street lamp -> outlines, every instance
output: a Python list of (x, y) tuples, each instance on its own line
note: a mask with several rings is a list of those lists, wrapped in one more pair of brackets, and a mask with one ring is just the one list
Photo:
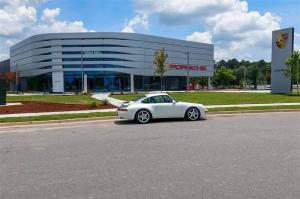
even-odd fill
[(83, 52), (81, 47), (81, 54), (80, 52), (81, 58), (81, 81), (82, 79), (81, 86), (82, 86), (81, 89), (83, 93), (84, 91), (84, 83), (83, 68)]
[(189, 90), (189, 86), (190, 74), (189, 61), (190, 53), (188, 50), (187, 55), (187, 64), (188, 64), (187, 68), (187, 72), (186, 85), (186, 89), (188, 93)]
[(15, 71), (16, 81), (15, 79), (16, 83), (16, 91), (18, 94), (18, 83), (19, 85), (18, 80), (18, 65), (16, 62), (16, 67)]
[(243, 88), (244, 89), (245, 89), (246, 83), (246, 66), (243, 67), (244, 71), (243, 69), (244, 75)]

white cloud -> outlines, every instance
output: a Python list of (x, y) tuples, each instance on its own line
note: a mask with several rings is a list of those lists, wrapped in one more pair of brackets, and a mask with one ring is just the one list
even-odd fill
[(31, 26), (32, 24), (36, 22), (37, 18), (36, 14), (36, 10), (34, 7), (30, 6), (23, 5), (19, 5), (15, 6), (14, 4), (11, 4), (15, 2), (2, 1), (1, 4), (3, 5), (0, 9), (0, 36), (8, 36), (13, 34), (17, 34), (23, 32), (26, 28)]
[(9, 39), (5, 41), (6, 46), (10, 47), (16, 43)]
[(146, 29), (148, 29), (149, 25), (148, 18), (147, 14), (144, 14), (142, 15), (139, 14), (137, 15), (131, 19), (129, 21), (125, 22), (124, 29), (123, 27), (122, 32), (127, 32), (132, 33), (136, 31), (134, 29), (138, 27), (142, 27)]
[(58, 19), (60, 14), (61, 10), (60, 8), (51, 9), (47, 9), (43, 10), (42, 16), (38, 17), (37, 14), (37, 6), (46, 1), (47, 0), (0, 0), (0, 61), (4, 59), (9, 57), (9, 47), (21, 40), (29, 36), (40, 33), (59, 32), (83, 32), (90, 31), (85, 27), (83, 22), (78, 20), (74, 21), (62, 21)]
[(186, 40), (191, 41), (201, 42), (206, 43), (212, 43), (212, 36), (210, 32), (196, 32), (192, 33), (193, 34), (187, 36), (186, 39)]
[(136, 10), (139, 13), (143, 13), (156, 15), (160, 22), (167, 25), (185, 25), (198, 23), (200, 27), (205, 28), (201, 31), (197, 31), (192, 33), (185, 38), (188, 40), (202, 42), (208, 42), (212, 41), (215, 46), (215, 59), (227, 59), (232, 58), (257, 60), (262, 59), (270, 60), (270, 53), (272, 30), (280, 29), (280, 17), (274, 14), (267, 12), (262, 14), (256, 11), (249, 11), (247, 2), (238, 0), (164, 0), (160, 1), (146, 0), (135, 0)]
[(198, 17), (207, 16), (211, 16), (218, 12), (222, 12), (226, 10), (231, 7), (236, 0), (160, 0), (162, 1), (154, 0), (135, 0), (135, 7), (137, 12), (150, 14), (155, 13), (158, 17), (163, 23), (172, 24), (184, 24), (187, 22), (189, 22)]
[(57, 20), (57, 18), (60, 14), (60, 8), (57, 8), (53, 9), (46, 9), (43, 11), (43, 15), (41, 17), (42, 21), (43, 22), (35, 27), (35, 32), (40, 33), (49, 33), (68, 32), (87, 32), (88, 30), (84, 27), (84, 23), (81, 21), (71, 21), (73, 22), (67, 21), (63, 21)]
[(55, 22), (55, 18), (59, 16), (60, 14), (60, 8), (50, 9), (46, 8), (48, 9), (45, 9), (43, 12), (43, 16), (42, 14), (41, 19), (47, 22), (53, 22), (51, 23)]

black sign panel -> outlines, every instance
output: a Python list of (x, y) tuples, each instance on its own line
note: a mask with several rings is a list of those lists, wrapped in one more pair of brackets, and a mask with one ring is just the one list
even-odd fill
[(6, 82), (4, 78), (0, 78), (0, 105), (5, 105), (6, 103)]

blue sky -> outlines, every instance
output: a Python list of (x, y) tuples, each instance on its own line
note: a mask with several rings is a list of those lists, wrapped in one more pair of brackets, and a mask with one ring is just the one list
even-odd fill
[[(300, 4), (300, 0), (250, 0), (246, 1), (232, 0), (11, 0), (0, 0), (0, 11), (4, 12), (4, 17), (0, 18), (0, 43), (2, 43), (0, 50), (0, 59), (8, 56), (8, 50), (11, 45), (31, 35), (40, 33), (53, 32), (73, 32), (96, 31), (131, 32), (142, 33), (188, 40), (199, 42), (206, 42), (215, 44), (215, 60), (235, 58), (250, 60), (257, 60), (261, 59), (270, 60), (271, 35), (271, 31), (275, 29), (293, 26), (296, 32), (295, 43), (295, 48), (300, 49), (300, 15), (299, 17)], [(13, 18), (14, 20), (7, 22), (7, 18)], [(13, 15), (12, 10), (18, 11)]]
[[(59, 7), (62, 11), (60, 19), (65, 20), (83, 20), (87, 28), (97, 31), (121, 31), (126, 19), (129, 19), (135, 16), (135, 6), (133, 0), (50, 0), (42, 5), (39, 10), (41, 14), (42, 9), (49, 8), (55, 8)], [(270, 12), (282, 17), (282, 27), (295, 27), (300, 33), (300, 18), (299, 14), (300, 6), (300, 0), (248, 0), (249, 10), (253, 10), (261, 12), (261, 13)], [(190, 25), (170, 26), (159, 23), (153, 16), (151, 20), (152, 21), (151, 26), (148, 30), (141, 30), (138, 32), (161, 35), (162, 36), (167, 36), (184, 39), (187, 34), (203, 28), (195, 23)]]

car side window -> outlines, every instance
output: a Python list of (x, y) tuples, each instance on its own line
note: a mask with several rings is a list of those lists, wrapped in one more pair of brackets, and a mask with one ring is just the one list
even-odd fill
[(163, 96), (155, 96), (153, 97), (155, 101), (155, 103), (164, 103), (164, 99)]
[(173, 100), (168, 96), (162, 95), (158, 96), (153, 97), (155, 101), (155, 103), (172, 103)]
[(148, 104), (151, 103), (155, 103), (155, 99), (154, 101), (153, 97), (150, 97), (145, 99), (141, 102), (144, 103)]
[(166, 96), (161, 96), (164, 98), (164, 102), (167, 103), (172, 103), (173, 101), (169, 96), (165, 95)]

